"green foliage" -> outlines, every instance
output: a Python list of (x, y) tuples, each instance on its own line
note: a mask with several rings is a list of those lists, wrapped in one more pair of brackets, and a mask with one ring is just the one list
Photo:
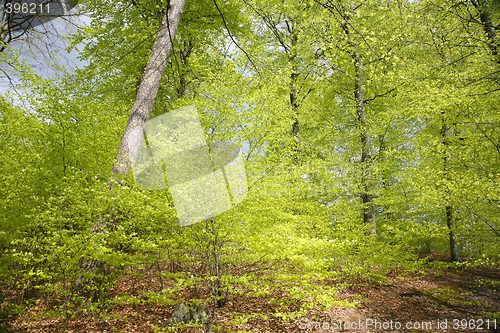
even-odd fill
[[(131, 176), (122, 186), (110, 179), (110, 171), (166, 2), (150, 1), (84, 1), (94, 20), (69, 39), (75, 44), (86, 42), (81, 57), (89, 61), (88, 67), (48, 79), (36, 75), (15, 56), (0, 59), (11, 64), (21, 80), (17, 97), (0, 97), (0, 282), (22, 296), (11, 302), (0, 302), (0, 319), (5, 322), (33, 305), (42, 306), (44, 315), (69, 318), (90, 312), (105, 313), (114, 306), (155, 304), (171, 308), (179, 301), (212, 305), (244, 294), (279, 306), (279, 311), (263, 314), (234, 313), (229, 325), (240, 325), (254, 319), (278, 318), (289, 322), (318, 308), (325, 311), (335, 306), (357, 306), (337, 297), (337, 290), (353, 283), (381, 283), (396, 275), (432, 269), (471, 267), (493, 264), (500, 252), (499, 117), (498, 62), (492, 53), (482, 26), (461, 20), (466, 12), (478, 18), (478, 9), (447, 1), (367, 1), (360, 5), (338, 1), (217, 1), (225, 22), (212, 1), (191, 1), (186, 7), (152, 117), (191, 103), (197, 105), (208, 142), (233, 141), (243, 148), (249, 188), (247, 198), (239, 206), (214, 218), (182, 229), (178, 226), (175, 208), (169, 192), (138, 189)], [(418, 251), (448, 252), (450, 230), (456, 235), (462, 254), (483, 258), (472, 263), (436, 264), (417, 259)], [(157, 272), (156, 289), (111, 293), (123, 277), (139, 281), (143, 271)], [(367, 115), (366, 128), (360, 127), (354, 88), (357, 56), (363, 59), (362, 73)], [(370, 226), (364, 224), (361, 195), (367, 182), (375, 205), (377, 236), (370, 235)], [(362, 164), (363, 130), (368, 130), (373, 158)], [(453, 227), (447, 226), (445, 208), (453, 206)], [(100, 269), (83, 269), (94, 262), (106, 263)], [(298, 136), (292, 135), (295, 122), (301, 127)], [(99, 222), (107, 222), (107, 227), (95, 232)], [(92, 303), (93, 295), (101, 295), (100, 301)], [(212, 323), (219, 330), (226, 324)], [(371, 175), (364, 173), (369, 163)]]

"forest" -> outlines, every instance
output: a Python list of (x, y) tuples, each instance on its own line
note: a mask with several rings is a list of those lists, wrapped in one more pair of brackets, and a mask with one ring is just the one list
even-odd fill
[[(500, 332), (500, 35), (500, 0), (6, 0), (0, 2), (0, 79), (5, 83), (0, 98), (0, 332)], [(63, 23), (72, 28), (66, 34), (55, 30)], [(66, 3), (67, 9), (56, 11), (56, 4)]]

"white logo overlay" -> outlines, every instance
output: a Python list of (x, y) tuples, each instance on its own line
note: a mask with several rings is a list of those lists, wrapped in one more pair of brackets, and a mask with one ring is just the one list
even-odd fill
[(239, 203), (245, 198), (248, 189), (244, 163), (240, 149), (236, 144), (218, 142), (208, 145), (195, 106), (191, 105), (164, 114), (150, 120), (146, 123), (145, 134), (137, 159), (133, 165), (132, 169), (136, 184), (140, 187), (148, 189), (165, 189), (167, 184), (172, 195), (180, 225), (187, 226), (207, 219), (223, 213)]

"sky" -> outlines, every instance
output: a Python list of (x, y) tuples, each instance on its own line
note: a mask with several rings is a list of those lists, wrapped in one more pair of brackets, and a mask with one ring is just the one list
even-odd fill
[[(32, 68), (34, 72), (46, 78), (52, 77), (61, 73), (47, 63), (59, 63), (69, 70), (78, 67), (83, 67), (86, 63), (78, 59), (78, 52), (74, 50), (70, 52), (66, 50), (69, 44), (65, 36), (69, 35), (76, 32), (77, 26), (90, 23), (90, 17), (83, 15), (68, 15), (64, 17), (59, 17), (34, 27), (34, 31), (31, 31), (20, 39), (12, 41), (9, 45), (7, 49), (3, 51), (6, 56), (15, 51)], [(4, 94), (8, 92), (13, 92), (12, 85), (18, 82), (16, 77), (12, 75), (13, 71), (8, 64), (1, 62), (0, 69), (5, 72), (0, 74), (0, 94)], [(68, 14), (75, 14), (77, 10), (73, 10)], [(17, 97), (13, 94), (14, 99)]]
[[(56, 18), (34, 27), (34, 31), (20, 39), (13, 41), (4, 52), (5, 56), (12, 52), (18, 52), (20, 57), (28, 64), (35, 73), (41, 75), (45, 78), (49, 78), (61, 74), (61, 72), (47, 63), (56, 63), (63, 66), (68, 70), (84, 67), (87, 63), (78, 59), (78, 51), (73, 49), (70, 53), (67, 50), (69, 43), (65, 37), (76, 32), (78, 27), (91, 22), (90, 15), (67, 15), (63, 17)], [(0, 95), (8, 94), (13, 97), (13, 102), (28, 106), (19, 97), (17, 90), (12, 87), (20, 81), (12, 74), (13, 70), (5, 63), (0, 60)], [(249, 153), (249, 142), (243, 142), (243, 154)], [(229, 45), (229, 52), (234, 52), (236, 48), (232, 41)], [(68, 14), (75, 14), (80, 8), (77, 7)], [(82, 49), (84, 45), (80, 45), (76, 48)], [(0, 7), (3, 2), (0, 0)]]

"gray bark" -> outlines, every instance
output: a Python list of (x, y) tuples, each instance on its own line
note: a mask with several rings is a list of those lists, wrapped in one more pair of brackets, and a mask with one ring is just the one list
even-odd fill
[(373, 188), (372, 171), (372, 141), (370, 136), (369, 127), (367, 119), (366, 104), (364, 85), (364, 74), (362, 57), (355, 42), (351, 39), (351, 33), (349, 27), (349, 16), (345, 14), (341, 14), (345, 22), (340, 25), (347, 37), (351, 50), (347, 52), (352, 58), (355, 71), (354, 84), (354, 93), (358, 128), (360, 132), (361, 152), (361, 182), (362, 190), (360, 196), (363, 203), (363, 220), (365, 224), (370, 225), (370, 232), (372, 236), (377, 236), (376, 223), (376, 217), (375, 206), (373, 200), (373, 196), (371, 192)]
[(364, 223), (371, 226), (371, 234), (376, 236), (376, 219), (375, 208), (373, 202), (373, 197), (371, 193), (372, 187), (372, 170), (371, 166), (372, 160), (372, 143), (368, 128), (366, 111), (365, 94), (363, 86), (364, 81), (363, 70), (363, 62), (361, 57), (357, 51), (352, 54), (356, 71), (354, 92), (356, 103), (356, 109), (360, 133), (360, 137), (362, 153), (361, 156), (362, 180), (361, 179), (362, 189), (361, 198), (363, 202), (363, 217)]
[(477, 0), (473, 0), (472, 3), (479, 12), (481, 22), (483, 26), (483, 30), (486, 32), (489, 43), (488, 42), (488, 47), (490, 48), (492, 55), (496, 57), (497, 63), (500, 63), (500, 57), (498, 57), (498, 44), (496, 38), (497, 36), (495, 27), (493, 24), (489, 14), (485, 7), (484, 3)]
[(298, 72), (296, 48), (297, 46), (298, 38), (292, 24), (292, 28), (290, 29), (291, 37), (291, 44), (290, 51), (289, 60), (292, 70), (290, 76), (290, 90), (289, 97), (292, 110), (292, 115), (293, 119), (292, 130), (293, 144), (294, 146), (293, 151), (295, 162), (299, 162), (300, 148), (300, 141), (299, 134), (300, 130), (299, 119), (298, 119), (300, 103), (298, 97), (298, 91), (297, 87), (299, 74)]
[(457, 261), (461, 261), (461, 260), (458, 248), (458, 243), (455, 237), (455, 235), (452, 228), (453, 228), (454, 224), (453, 217), (453, 208), (451, 205), (447, 205), (449, 206), (446, 206), (446, 214), (447, 226), (449, 230), (449, 239), (450, 249), (451, 261), (455, 262)]
[[(146, 121), (149, 120), (165, 68), (167, 59), (172, 49), (172, 44), (181, 16), (185, 0), (170, 0), (169, 8), (166, 10), (147, 65), (142, 79), (126, 126), (112, 171), (114, 176), (126, 176), (131, 170), (131, 162), (137, 158), (142, 140)], [(107, 264), (98, 260), (91, 260), (85, 265), (84, 270), (97, 274), (93, 279), (93, 284), (98, 286), (97, 291), (92, 294), (92, 301), (96, 301), (99, 297), (99, 290), (105, 275), (109, 268)], [(118, 223), (119, 212), (115, 208), (111, 208), (111, 212), (107, 212), (100, 216), (92, 228), (92, 232), (103, 232), (103, 230), (110, 227), (114, 223)], [(82, 278), (79, 284), (84, 282)], [(111, 182), (109, 187), (112, 188)]]
[(167, 59), (172, 49), (172, 42), (179, 24), (185, 0), (170, 0), (170, 5), (164, 16), (163, 20), (142, 79), (124, 132), (112, 171), (114, 175), (127, 175), (131, 170), (131, 162), (137, 158), (140, 148), (146, 123), (150, 118), (166, 65)]
[[(461, 261), (458, 249), (458, 244), (453, 230), (454, 224), (453, 208), (451, 200), (449, 197), (449, 191), (445, 189), (445, 199), (446, 207), (445, 205), (446, 221), (449, 232), (449, 240), (451, 261)], [(447, 180), (449, 180), (449, 167), (448, 163), (449, 155), (449, 138), (452, 134), (451, 133), (451, 129), (447, 126), (445, 117), (445, 113), (443, 110), (442, 115), (442, 122), (441, 135), (443, 140), (443, 144), (445, 148), (443, 154), (443, 160), (444, 170)]]

